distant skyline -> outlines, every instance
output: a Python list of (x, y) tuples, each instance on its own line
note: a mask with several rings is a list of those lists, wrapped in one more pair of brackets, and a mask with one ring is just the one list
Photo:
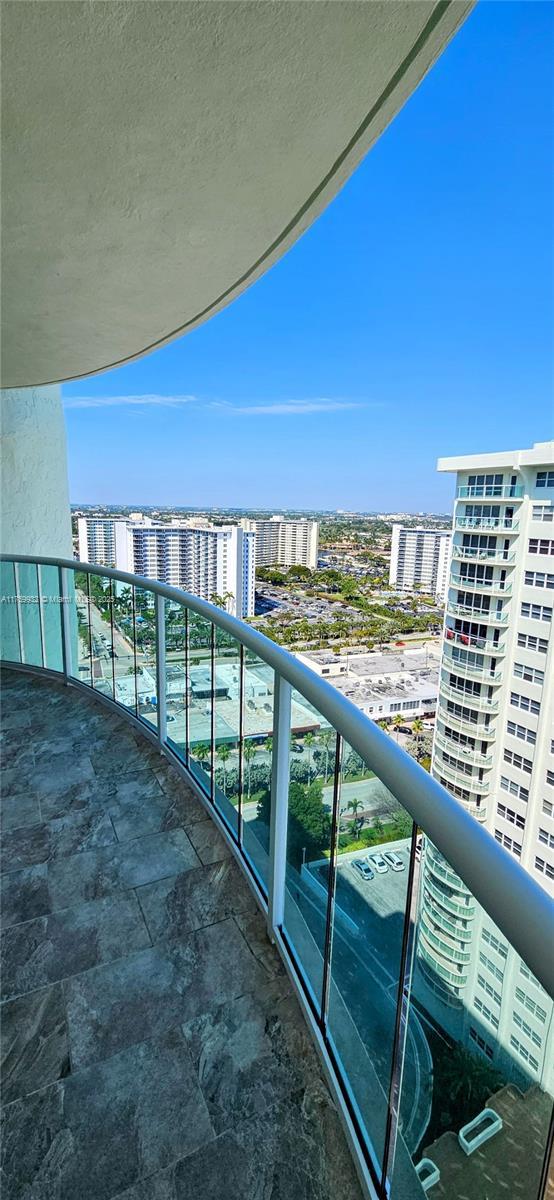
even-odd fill
[(62, 388), (67, 418), (71, 502), (108, 504), (378, 512), (447, 513), (451, 508), (455, 478), (436, 474), (437, 457), (526, 447), (553, 436), (552, 333), (554, 318), (551, 235), (552, 179), (551, 65), (554, 7), (532, 2), (480, 4), (338, 197), (284, 258), (228, 308), (185, 337), (125, 367)]

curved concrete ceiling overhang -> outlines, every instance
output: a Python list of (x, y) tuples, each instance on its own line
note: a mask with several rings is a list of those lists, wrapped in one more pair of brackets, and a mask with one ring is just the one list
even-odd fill
[(241, 1), (135, 0), (3, 0), (3, 385), (24, 386), (79, 378), (131, 360), (198, 325), (229, 302), (274, 263), (325, 207), (425, 74), (469, 12), (474, 0), (360, 0)]

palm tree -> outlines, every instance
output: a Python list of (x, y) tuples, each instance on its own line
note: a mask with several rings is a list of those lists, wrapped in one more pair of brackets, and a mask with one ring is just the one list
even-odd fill
[(251, 789), (251, 764), (256, 754), (257, 748), (255, 744), (251, 741), (245, 741), (243, 747), (243, 756), (247, 766), (247, 798), (250, 799)]
[(202, 768), (210, 758), (210, 747), (206, 744), (200, 743), (196, 745), (193, 755), (197, 760)]
[(217, 757), (218, 757), (222, 764), (223, 776), (223, 790), (226, 794), (226, 764), (230, 756), (231, 751), (227, 744), (223, 743), (216, 750)]
[(377, 721), (377, 724), (384, 732), (388, 732), (388, 722), (384, 719), (382, 718)]
[(424, 731), (423, 721), (419, 718), (415, 718), (412, 724), (412, 730), (416, 743), (416, 756), (419, 760), (420, 754), (419, 742)]
[(356, 798), (351, 799), (353, 800), (349, 800), (346, 807), (352, 810), (353, 814), (353, 820), (352, 822), (354, 834), (358, 840), (363, 823), (363, 819), (358, 817), (359, 810), (363, 807), (362, 802)]
[(265, 741), (265, 749), (268, 754), (271, 758), (273, 747), (273, 738), (270, 736), (268, 736)]
[(314, 735), (311, 733), (307, 733), (304, 738), (304, 745), (308, 751), (308, 771), (309, 781), (311, 784), (312, 762), (312, 747), (314, 743)]
[(334, 733), (332, 729), (327, 729), (320, 732), (319, 740), (323, 747), (325, 752), (325, 758), (324, 777), (325, 783), (327, 783), (329, 772), (329, 755), (331, 743), (336, 735)]
[(392, 724), (396, 731), (397, 740), (398, 742), (399, 731), (399, 727), (402, 723), (402, 718), (400, 713), (396, 713), (393, 719)]

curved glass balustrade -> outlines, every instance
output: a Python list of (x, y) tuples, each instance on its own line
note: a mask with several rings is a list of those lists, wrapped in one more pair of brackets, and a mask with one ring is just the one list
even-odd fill
[[(298, 994), (330, 1076), (367, 1194), (396, 1199), (424, 1195), (415, 1167), (434, 1145), (478, 1114), (472, 1098), (445, 1106), (445, 1045), (473, 1072), (480, 1044), (467, 1042), (465, 1029), (479, 1025), (473, 1004), (480, 950), (465, 920), (483, 912), (518, 962), (519, 953), (544, 989), (554, 991), (549, 946), (552, 910), (544, 893), (444, 789), (359, 710), (287, 652), (217, 607), (158, 583), (87, 564), (23, 559), (1, 563), (3, 592), (2, 657), (4, 663), (52, 672), (74, 686), (90, 690), (140, 728), (195, 786), (250, 881)], [(515, 1081), (523, 1098), (534, 1083), (545, 1096), (546, 1078), (527, 1069), (504, 1033), (492, 1038), (495, 1072), (487, 1076), (488, 1097)], [(456, 1162), (441, 1169), (449, 1197), (462, 1195)], [(454, 880), (467, 893), (468, 904), (456, 890), (444, 891)], [(460, 1007), (471, 1008), (471, 1022), (459, 1022)], [(524, 1158), (515, 1168), (528, 1183)], [(421, 834), (426, 835), (427, 853), (421, 853)], [(418, 917), (424, 894), (424, 927)]]

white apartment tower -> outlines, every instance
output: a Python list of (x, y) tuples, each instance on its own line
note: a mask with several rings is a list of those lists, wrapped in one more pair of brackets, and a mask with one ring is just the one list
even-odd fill
[[(432, 773), (547, 891), (554, 892), (554, 653), (552, 630), (554, 602), (554, 443), (548, 441), (527, 450), (439, 460), (438, 470), (457, 472), (452, 555), (444, 631)], [(526, 967), (431, 844), (427, 845), (424, 858), (417, 956), (417, 995), (441, 1025), (513, 1076), (518, 1073), (552, 1091), (554, 1067), (547, 1043), (554, 1007)]]
[(398, 590), (412, 590), (419, 587), (436, 596), (444, 603), (448, 588), (452, 534), (450, 530), (438, 529), (414, 528), (400, 524), (393, 524), (389, 578), (390, 586)]
[(275, 515), (265, 520), (253, 520), (246, 518), (241, 521), (242, 528), (256, 533), (256, 566), (273, 565), (281, 565), (286, 567), (301, 565), (316, 570), (318, 561), (319, 526), (317, 521), (303, 519), (289, 520), (280, 515)]
[[(227, 611), (240, 618), (254, 615), (255, 589), (255, 535), (236, 526), (157, 525), (145, 520), (138, 522), (118, 520), (96, 522), (95, 518), (79, 518), (79, 555), (82, 560), (115, 567), (120, 570), (144, 576), (183, 589), (210, 601), (216, 596), (225, 599)], [(96, 529), (97, 524), (107, 527), (100, 537)]]

